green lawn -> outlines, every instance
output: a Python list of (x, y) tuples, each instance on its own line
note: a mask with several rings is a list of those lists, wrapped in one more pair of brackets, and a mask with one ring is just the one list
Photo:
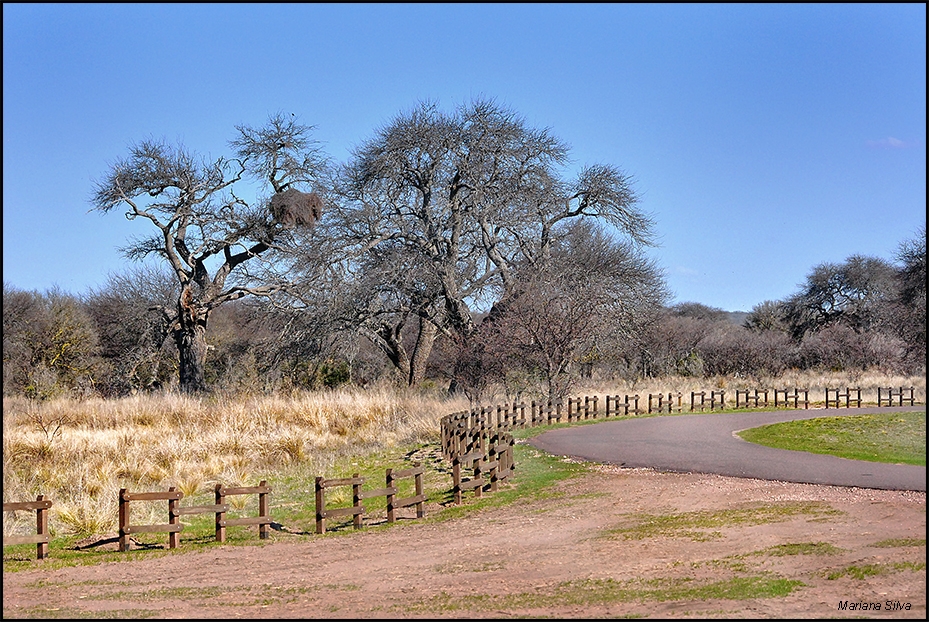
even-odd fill
[(744, 440), (770, 447), (833, 455), (850, 459), (926, 466), (926, 412), (889, 412), (878, 414), (855, 416), (825, 417), (774, 424), (746, 430), (737, 434)]

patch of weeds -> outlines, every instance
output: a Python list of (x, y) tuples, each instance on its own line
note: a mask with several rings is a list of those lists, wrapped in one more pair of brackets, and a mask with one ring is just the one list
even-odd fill
[(146, 601), (171, 599), (184, 601), (198, 599), (211, 598), (225, 594), (228, 590), (218, 587), (204, 587), (200, 588), (190, 587), (172, 587), (138, 592), (124, 591), (100, 592), (83, 597), (92, 600), (123, 600)]
[(733, 557), (729, 557), (722, 559), (717, 559), (691, 563), (692, 568), (706, 567), (723, 568), (728, 569), (734, 572), (740, 572), (744, 573), (749, 571), (749, 567), (745, 562)]
[[(357, 591), (361, 589), (360, 585), (347, 583), (345, 584), (326, 584), (316, 587), (321, 587), (325, 589), (336, 591)], [(301, 588), (301, 591), (307, 592), (312, 590), (309, 588)]]
[(463, 564), (454, 564), (450, 563), (433, 566), (433, 570), (438, 573), (443, 574), (454, 574), (470, 572), (491, 572), (505, 569), (506, 565), (502, 562), (494, 562), (490, 561), (474, 566), (467, 567)]
[(873, 544), (872, 546), (882, 548), (914, 547), (919, 546), (926, 546), (926, 539), (908, 538), (893, 538), (882, 540)]
[(820, 520), (843, 514), (824, 503), (812, 502), (768, 504), (759, 507), (710, 511), (690, 512), (663, 515), (645, 514), (630, 515), (631, 525), (612, 528), (605, 532), (606, 537), (638, 540), (655, 537), (685, 537), (697, 541), (706, 541), (721, 537), (721, 532), (702, 530), (731, 526), (746, 526), (784, 521), (797, 516), (805, 516), (812, 520)]
[(841, 553), (846, 550), (825, 542), (816, 542), (814, 543), (789, 543), (771, 546), (764, 549), (746, 554), (747, 555), (764, 555), (777, 557), (797, 555), (833, 555)]
[(501, 596), (482, 594), (454, 597), (446, 592), (415, 602), (398, 605), (394, 608), (424, 613), (445, 613), (459, 611), (520, 608), (526, 609), (568, 606), (590, 606), (622, 602), (705, 600), (740, 600), (786, 596), (796, 589), (805, 585), (802, 581), (766, 576), (750, 576), (711, 582), (696, 582), (692, 578), (618, 581), (611, 579), (595, 579), (565, 582), (546, 592), (537, 591)]
[(925, 562), (894, 562), (890, 563), (883, 563), (859, 565), (853, 565), (837, 570), (825, 572), (825, 578), (829, 580), (834, 580), (847, 576), (855, 579), (862, 580), (872, 576), (886, 575), (898, 572), (909, 571), (917, 572), (925, 570)]
[(164, 612), (144, 609), (134, 609), (99, 611), (88, 612), (69, 608), (53, 608), (32, 607), (28, 608), (16, 609), (15, 616), (10, 612), (4, 611), (3, 618), (13, 617), (22, 618), (63, 619), (160, 619), (164, 617)]

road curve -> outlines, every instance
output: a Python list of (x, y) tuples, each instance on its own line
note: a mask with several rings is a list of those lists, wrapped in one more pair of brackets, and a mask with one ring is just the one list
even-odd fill
[(771, 448), (744, 441), (734, 433), (745, 429), (794, 420), (891, 412), (925, 411), (925, 405), (919, 406), (798, 410), (763, 412), (661, 416), (611, 421), (548, 431), (528, 440), (529, 444), (552, 454), (568, 456), (588, 461), (677, 472), (711, 473), (737, 477), (793, 482), (891, 490), (926, 491), (926, 467), (852, 460), (828, 455)]

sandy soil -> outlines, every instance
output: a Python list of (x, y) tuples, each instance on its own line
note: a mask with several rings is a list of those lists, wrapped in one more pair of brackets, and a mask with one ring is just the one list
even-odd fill
[[(395, 527), (321, 536), (273, 532), (271, 539), (248, 546), (217, 546), (202, 552), (177, 551), (168, 556), (84, 567), (3, 574), (3, 617), (314, 618), (477, 618), (531, 617), (782, 618), (860, 617), (925, 619), (926, 609), (926, 494), (846, 488), (601, 466), (593, 472), (558, 485), (553, 495), (440, 523), (427, 520), (442, 508), (428, 508), (426, 520), (403, 520)], [(719, 594), (678, 593), (667, 600), (650, 595), (659, 587), (705, 585), (742, 578), (795, 580), (803, 583), (787, 595), (731, 600)], [(678, 525), (643, 538), (625, 538), (620, 530), (648, 524), (643, 516), (725, 511), (731, 511), (721, 525)], [(802, 554), (778, 555), (778, 545), (832, 544), (831, 554), (822, 554), (824, 545), (808, 546)], [(841, 603), (880, 603), (881, 611), (840, 610)], [(874, 545), (889, 539), (918, 539), (922, 544), (888, 547)], [(840, 572), (852, 566), (875, 571), (861, 578)], [(774, 509), (762, 522), (736, 519), (755, 517)], [(910, 609), (886, 610), (896, 602)]]

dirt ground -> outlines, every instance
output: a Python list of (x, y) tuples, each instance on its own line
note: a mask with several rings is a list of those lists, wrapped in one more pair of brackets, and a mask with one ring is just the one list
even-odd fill
[[(3, 574), (3, 617), (312, 618), (507, 618), (511, 617), (798, 618), (853, 617), (926, 618), (926, 494), (847, 488), (600, 466), (592, 473), (558, 484), (552, 495), (441, 522), (427, 520), (438, 508), (428, 508), (426, 520), (405, 520), (390, 529), (364, 529), (342, 535), (298, 536), (279, 531), (252, 546), (227, 546), (95, 566)], [(732, 600), (719, 590), (701, 591), (701, 586), (750, 578), (763, 582), (780, 579), (803, 582), (790, 593)], [(840, 610), (842, 603), (880, 603), (880, 611)], [(625, 537), (622, 529), (667, 527), (642, 538)], [(645, 514), (697, 519), (673, 524), (646, 520)], [(728, 511), (716, 525), (706, 513)], [(896, 546), (874, 546), (889, 539), (899, 539)]]

